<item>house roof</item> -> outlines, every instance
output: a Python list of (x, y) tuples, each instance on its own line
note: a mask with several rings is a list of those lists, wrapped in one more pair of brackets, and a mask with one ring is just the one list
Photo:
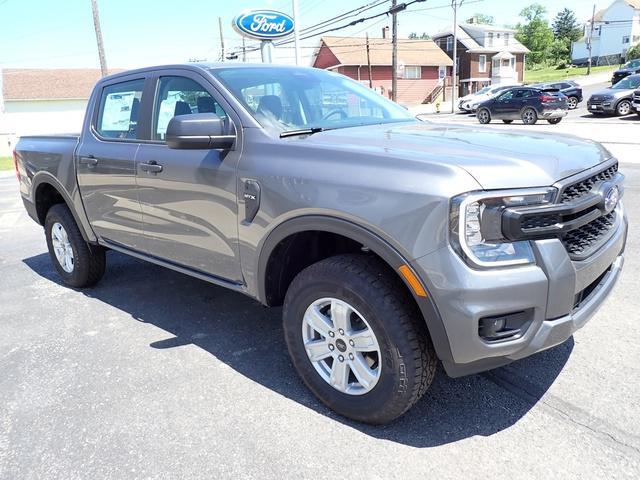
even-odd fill
[[(471, 53), (490, 53), (503, 51), (507, 51), (513, 53), (530, 53), (528, 49), (514, 38), (510, 39), (509, 45), (503, 45), (485, 46), (483, 45), (485, 33), (490, 32), (509, 33), (514, 34), (515, 30), (507, 28), (488, 25), (474, 24), (461, 24), (457, 26), (457, 33), (458, 39), (467, 49)], [(453, 28), (448, 28), (433, 36), (434, 39), (445, 37), (453, 34)]]
[(632, 7), (636, 9), (640, 10), (640, 0), (626, 0), (627, 3)]
[[(444, 65), (448, 66), (452, 65), (452, 60), (431, 40), (398, 39), (398, 62), (407, 65), (433, 66)], [(366, 38), (326, 36), (321, 38), (321, 46), (326, 45), (342, 65), (367, 65)], [(379, 38), (369, 38), (370, 60), (372, 65), (391, 65), (391, 58), (392, 48), (391, 39)]]
[[(95, 84), (101, 77), (101, 71), (97, 69), (4, 69), (2, 72), (3, 80), (2, 84), (4, 101), (17, 100), (52, 100), (75, 99), (88, 99)], [(115, 73), (122, 70), (114, 70), (109, 73)]]

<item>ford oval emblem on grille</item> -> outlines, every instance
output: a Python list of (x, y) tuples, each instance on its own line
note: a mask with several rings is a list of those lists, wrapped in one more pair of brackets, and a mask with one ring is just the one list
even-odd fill
[(604, 200), (603, 198), (604, 205), (604, 209), (608, 214), (615, 209), (619, 201), (620, 197), (620, 192), (618, 187), (619, 186), (615, 185), (608, 189), (604, 194)]
[(262, 40), (269, 40), (284, 37), (290, 35), (294, 30), (294, 20), (288, 15), (281, 12), (270, 10), (254, 10), (243, 12), (234, 19), (232, 25), (237, 32), (244, 36)]

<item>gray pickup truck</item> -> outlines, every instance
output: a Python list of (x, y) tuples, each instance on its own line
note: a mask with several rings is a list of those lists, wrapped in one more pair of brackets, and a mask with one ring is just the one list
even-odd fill
[(268, 306), (283, 306), (284, 333), (292, 362), (307, 386), (328, 406), (344, 416), (375, 424), (389, 422), (409, 409), (430, 387), (439, 361), (451, 377), (492, 369), (564, 342), (593, 315), (614, 286), (623, 266), (627, 221), (622, 205), (623, 179), (616, 160), (601, 144), (572, 137), (430, 124), (416, 120), (407, 111), (350, 79), (330, 72), (308, 68), (241, 64), (193, 64), (140, 69), (100, 79), (91, 96), (81, 136), (22, 136), (15, 151), (21, 193), (28, 213), (44, 228), (51, 259), (64, 282), (76, 289), (93, 285), (104, 275), (106, 250), (122, 252), (240, 292)]

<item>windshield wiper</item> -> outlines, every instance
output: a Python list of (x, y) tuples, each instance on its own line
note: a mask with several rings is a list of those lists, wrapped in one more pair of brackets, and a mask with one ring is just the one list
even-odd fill
[(285, 131), (280, 133), (280, 138), (284, 138), (294, 136), (305, 135), (309, 135), (321, 132), (327, 130), (327, 129), (320, 127), (311, 127), (309, 128), (294, 130)]

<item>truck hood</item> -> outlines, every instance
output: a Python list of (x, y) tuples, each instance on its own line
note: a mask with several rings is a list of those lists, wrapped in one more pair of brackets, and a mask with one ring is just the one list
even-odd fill
[(612, 96), (617, 98), (632, 94), (635, 88), (627, 89), (623, 89), (607, 88), (595, 92), (591, 95), (591, 99), (596, 100), (602, 99), (603, 96)]
[(385, 156), (402, 168), (402, 161), (421, 162), (428, 164), (456, 166), (465, 170), (485, 189), (517, 188), (547, 186), (603, 162), (611, 157), (608, 151), (597, 142), (566, 135), (505, 131), (483, 127), (467, 127), (456, 125), (433, 124), (418, 121), (414, 122), (337, 129), (321, 132), (298, 140), (310, 146), (340, 150), (353, 155), (365, 155)]

